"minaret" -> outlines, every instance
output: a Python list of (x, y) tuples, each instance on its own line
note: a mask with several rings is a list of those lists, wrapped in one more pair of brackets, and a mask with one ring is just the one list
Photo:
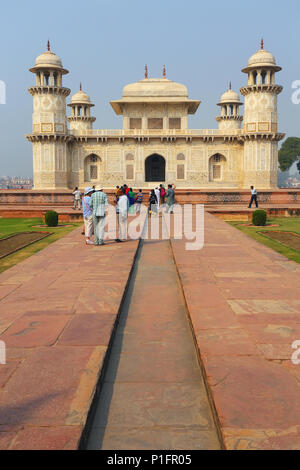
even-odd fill
[(240, 89), (241, 94), (245, 97), (244, 120), (244, 160), (243, 164), (245, 173), (244, 186), (248, 187), (252, 184), (259, 188), (273, 188), (277, 187), (278, 148), (278, 141), (284, 137), (284, 134), (278, 133), (277, 96), (282, 90), (282, 86), (276, 84), (276, 78), (275, 74), (281, 70), (281, 67), (277, 66), (274, 56), (269, 52), (264, 49), (263, 39), (260, 50), (250, 57), (247, 67), (241, 70), (248, 75), (248, 85)]
[(61, 59), (50, 50), (50, 44), (48, 40), (47, 51), (36, 58), (35, 65), (29, 70), (36, 75), (36, 84), (28, 89), (29, 93), (33, 96), (33, 133), (25, 137), (33, 143), (33, 159), (34, 189), (66, 189), (68, 186), (68, 163), (69, 159), (68, 150), (68, 142), (70, 139), (68, 132), (66, 118), (66, 98), (70, 93), (70, 89), (66, 88), (62, 86), (62, 76), (69, 72), (62, 66)]
[(72, 115), (69, 117), (67, 119), (70, 124), (70, 132), (72, 135), (72, 131), (83, 132), (92, 129), (93, 123), (97, 118), (91, 116), (90, 109), (95, 105), (91, 103), (90, 97), (86, 93), (82, 91), (82, 87), (80, 83), (80, 90), (75, 94), (71, 97), (71, 103), (67, 105), (72, 108)]
[(231, 89), (231, 82), (228, 89), (221, 97), (220, 101), (217, 105), (221, 107), (221, 114), (216, 119), (219, 125), (220, 130), (228, 131), (238, 129), (240, 129), (243, 118), (239, 113), (239, 108), (242, 104), (239, 98), (239, 95)]

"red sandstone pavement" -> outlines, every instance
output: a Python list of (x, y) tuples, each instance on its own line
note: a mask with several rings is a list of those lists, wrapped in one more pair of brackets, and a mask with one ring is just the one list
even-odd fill
[(185, 251), (185, 240), (172, 240), (171, 245), (182, 285), (197, 345), (205, 371), (208, 388), (215, 405), (226, 449), (300, 449), (300, 365), (294, 365), (291, 361), (293, 341), (300, 340), (300, 266), (248, 237), (223, 221), (205, 213), (205, 245), (201, 251)]
[(7, 353), (7, 365), (0, 365), (0, 449), (76, 449), (80, 439), (117, 316), (124, 291), (138, 246), (138, 241), (118, 244), (111, 242), (104, 246), (85, 246), (80, 227), (50, 246), (0, 275), (0, 340), (5, 341)]

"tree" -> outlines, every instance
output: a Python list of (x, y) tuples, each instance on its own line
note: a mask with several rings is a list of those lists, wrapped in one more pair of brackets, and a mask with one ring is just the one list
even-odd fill
[(280, 150), (279, 151), (279, 156), (278, 154), (279, 159), (280, 171), (284, 171), (288, 170), (295, 161), (299, 158), (300, 158), (300, 138), (296, 137), (288, 137), (283, 143)]

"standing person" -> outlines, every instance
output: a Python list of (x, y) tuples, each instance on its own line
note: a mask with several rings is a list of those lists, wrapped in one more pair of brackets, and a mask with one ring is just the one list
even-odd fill
[(79, 211), (81, 208), (81, 193), (78, 189), (78, 187), (76, 187), (72, 194), (73, 194), (74, 198), (74, 201), (73, 210), (76, 210), (76, 205)]
[(104, 232), (106, 215), (105, 212), (106, 207), (108, 207), (108, 199), (106, 194), (102, 190), (102, 185), (97, 185), (94, 192), (91, 197), (90, 206), (93, 211), (93, 218), (95, 238), (95, 245), (104, 245)]
[(124, 184), (123, 186), (126, 196), (129, 191), (129, 189), (127, 185), (128, 184)]
[(163, 184), (160, 184), (160, 196), (161, 204), (165, 204), (165, 198), (166, 192), (164, 187)]
[(159, 212), (160, 204), (160, 191), (158, 187), (155, 188), (155, 193), (157, 200), (157, 209)]
[(141, 205), (143, 200), (143, 196), (142, 189), (139, 189), (139, 191), (136, 196), (135, 200), (136, 204), (136, 214), (139, 214), (140, 213)]
[(121, 188), (118, 186), (117, 185), (115, 194), (116, 200), (115, 198), (116, 206), (116, 213), (118, 213), (118, 203), (117, 205), (120, 196), (123, 194), (123, 188)]
[(118, 237), (115, 241), (117, 242), (121, 242), (126, 240), (127, 238), (127, 222), (129, 205), (129, 201), (127, 196), (126, 196), (124, 188), (122, 194), (119, 198), (117, 207), (118, 211), (119, 232)]
[(128, 190), (127, 195), (129, 203), (129, 214), (134, 214), (134, 207), (135, 197), (135, 193), (134, 193), (132, 188), (129, 188), (129, 192)]
[(258, 208), (257, 194), (257, 190), (253, 187), (255, 186), (251, 186), (251, 199), (248, 207), (251, 208), (253, 202), (255, 202), (256, 208)]
[(169, 210), (172, 215), (173, 213), (173, 207), (174, 203), (175, 193), (174, 189), (173, 189), (171, 184), (168, 184), (168, 188), (166, 194), (166, 211), (168, 214)]
[(150, 194), (149, 201), (149, 212), (150, 214), (155, 213), (156, 215), (157, 211), (157, 198), (154, 189), (152, 189)]
[(93, 211), (90, 205), (91, 196), (94, 192), (93, 188), (87, 187), (89, 188), (85, 188), (84, 196), (82, 200), (83, 216), (84, 217), (85, 233), (86, 245), (93, 245), (95, 244), (91, 241), (91, 237), (93, 233)]

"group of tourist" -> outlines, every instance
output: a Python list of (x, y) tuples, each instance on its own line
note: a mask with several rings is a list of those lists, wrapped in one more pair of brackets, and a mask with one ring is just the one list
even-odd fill
[[(105, 211), (109, 204), (107, 194), (103, 192), (102, 184), (97, 186), (89, 187), (85, 189), (83, 197), (77, 186), (73, 192), (74, 200), (73, 210), (81, 209), (81, 201), (82, 205), (85, 228), (85, 239), (87, 245), (104, 245)], [(127, 240), (127, 219), (129, 214), (133, 215), (140, 213), (144, 197), (142, 189), (135, 193), (132, 188), (128, 187), (126, 183), (121, 186), (117, 186), (115, 193), (116, 212), (118, 215), (118, 238), (114, 241), (121, 242)], [(162, 183), (150, 191), (148, 201), (148, 209), (149, 215), (158, 215), (162, 204), (167, 212), (173, 213), (173, 208), (175, 201), (175, 186), (169, 183), (166, 191)], [(255, 188), (251, 185), (251, 200), (248, 207), (251, 208), (253, 201), (258, 208), (257, 193)], [(94, 243), (91, 239), (94, 233)]]
[[(77, 186), (73, 192), (74, 200), (73, 210), (81, 209), (81, 201), (83, 213), (85, 229), (85, 240), (87, 245), (104, 245), (105, 211), (109, 204), (107, 194), (103, 192), (102, 184), (97, 186), (89, 187), (85, 188), (83, 196)], [(140, 214), (144, 196), (142, 188), (136, 193), (125, 184), (122, 186), (117, 186), (115, 193), (116, 212), (118, 215), (118, 238), (114, 241), (121, 242), (127, 240), (127, 221), (128, 215)], [(175, 201), (175, 186), (169, 183), (167, 191), (161, 183), (160, 185), (151, 190), (148, 201), (148, 209), (149, 215), (156, 215), (160, 212), (161, 205), (165, 205), (166, 212), (173, 213), (173, 208)], [(94, 241), (91, 240), (94, 233)]]

